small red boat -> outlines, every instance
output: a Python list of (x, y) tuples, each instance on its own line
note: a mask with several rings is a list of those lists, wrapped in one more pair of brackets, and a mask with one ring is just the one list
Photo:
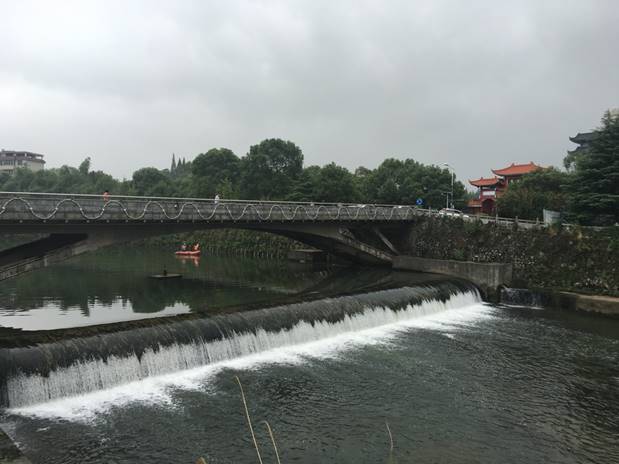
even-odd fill
[(201, 252), (202, 251), (198, 250), (196, 251), (176, 251), (175, 254), (179, 256), (200, 256)]

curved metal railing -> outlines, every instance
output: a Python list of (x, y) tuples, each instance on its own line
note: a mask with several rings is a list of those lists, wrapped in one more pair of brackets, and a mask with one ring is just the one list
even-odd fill
[[(418, 215), (444, 215), (440, 210), (425, 209), (409, 205), (341, 203), (238, 200), (223, 200), (196, 198), (127, 196), (111, 195), (105, 200), (102, 195), (82, 194), (8, 192), (0, 192), (0, 221), (22, 221), (27, 220), (50, 221), (151, 221), (227, 221), (231, 222), (254, 221), (263, 222), (278, 221), (407, 221)], [(538, 228), (545, 227), (544, 223), (494, 216), (474, 216), (445, 214), (446, 218), (460, 218), (466, 221), (477, 221), (505, 226), (516, 225), (527, 228)]]
[(414, 214), (419, 214), (423, 211), (413, 206), (326, 203), (225, 200), (164, 197), (112, 196), (105, 199), (100, 195), (82, 195), (14, 192), (0, 192), (0, 219), (39, 220), (43, 221), (58, 220), (80, 220), (93, 221), (110, 219), (136, 221), (160, 220), (173, 221), (191, 220), (212, 221), (313, 221), (398, 221), (409, 220)]

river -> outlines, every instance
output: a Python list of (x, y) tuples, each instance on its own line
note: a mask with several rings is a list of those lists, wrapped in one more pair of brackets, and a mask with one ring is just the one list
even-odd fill
[[(374, 269), (314, 269), (285, 262), (216, 256), (181, 260), (166, 252), (116, 248), (77, 258), (0, 284), (0, 325), (45, 338), (43, 342), (0, 350), (5, 382), (5, 408), (0, 411), (0, 424), (34, 463), (194, 463), (201, 456), (209, 463), (258, 462), (249, 432), (236, 377), (240, 378), (264, 463), (277, 461), (265, 422), (269, 424), (284, 463), (522, 463), (619, 463), (619, 321), (566, 312), (485, 304), (468, 283), (434, 276)], [(183, 274), (182, 279), (163, 281), (148, 278), (163, 271)]]

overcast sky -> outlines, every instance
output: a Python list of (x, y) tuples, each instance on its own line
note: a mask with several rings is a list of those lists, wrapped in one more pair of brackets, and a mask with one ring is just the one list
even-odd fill
[(276, 137), (292, 140), (303, 149), (306, 165), (335, 162), (351, 169), (361, 165), (374, 168), (386, 157), (412, 158), (425, 163), (451, 163), (460, 179), (475, 178), (515, 161), (559, 166), (567, 149), (574, 148), (567, 136), (596, 127), (604, 110), (619, 106), (619, 0), (441, 1), (177, 1), (53, 1), (0, 0), (0, 147), (45, 153), (49, 168), (78, 162), (91, 155), (94, 167), (128, 178), (135, 169), (146, 166), (168, 167), (173, 152), (188, 159), (213, 147), (228, 147), (241, 156), (262, 139)]

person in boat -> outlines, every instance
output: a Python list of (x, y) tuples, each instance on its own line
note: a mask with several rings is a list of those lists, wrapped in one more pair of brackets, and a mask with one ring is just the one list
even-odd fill
[(185, 243), (184, 242), (181, 246), (180, 250), (182, 251), (186, 251), (187, 249), (187, 244)]
[(192, 249), (192, 251), (196, 252), (200, 251), (200, 247), (199, 243), (196, 242), (193, 246)]

